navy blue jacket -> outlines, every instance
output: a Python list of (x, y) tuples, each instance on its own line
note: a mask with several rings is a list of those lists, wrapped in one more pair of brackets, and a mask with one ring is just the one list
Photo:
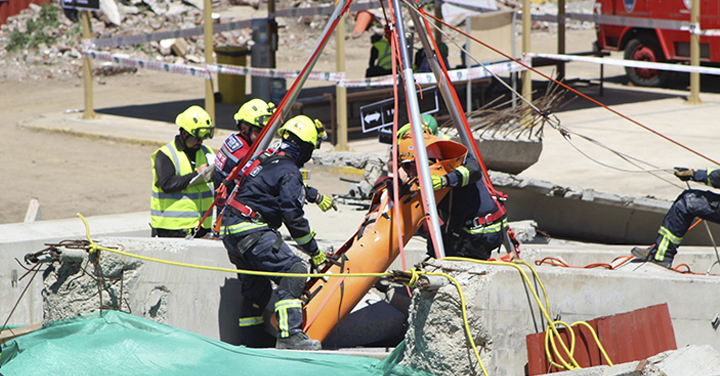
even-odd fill
[(446, 175), (448, 179), (448, 185), (453, 188), (438, 204), (438, 212), (447, 227), (458, 232), (464, 225), (465, 221), (470, 220), (476, 217), (483, 217), (488, 214), (496, 212), (498, 209), (487, 188), (481, 178), (482, 175), (479, 164), (473, 156), (468, 155), (463, 166), (467, 168), (469, 177), (466, 185), (463, 185), (463, 180), (461, 172), (456, 169)]
[[(262, 215), (261, 220), (267, 226), (241, 226), (243, 231), (230, 231), (234, 235), (244, 235), (269, 228), (277, 229), (284, 224), (292, 236), (305, 253), (312, 254), (317, 251), (317, 244), (314, 238), (314, 233), (304, 215), (303, 205), (304, 206), (306, 191), (301, 174), (291, 152), (289, 155), (283, 156), (262, 164), (260, 170), (250, 174), (239, 189), (234, 199)], [(231, 228), (240, 229), (237, 224), (250, 221), (246, 218), (241, 216), (234, 210), (224, 210), (223, 225)]]

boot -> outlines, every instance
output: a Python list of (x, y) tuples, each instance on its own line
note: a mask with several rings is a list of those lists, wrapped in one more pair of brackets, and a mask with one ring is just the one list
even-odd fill
[(289, 337), (285, 338), (278, 338), (276, 341), (276, 349), (304, 350), (321, 350), (322, 348), (321, 343), (316, 340), (311, 340), (307, 334), (301, 331)]
[(650, 262), (668, 269), (671, 269), (673, 260), (667, 257), (666, 257), (661, 261), (655, 259), (655, 252), (653, 252), (652, 247), (643, 248), (639, 247), (634, 247), (631, 251), (632, 255), (637, 258), (645, 262)]

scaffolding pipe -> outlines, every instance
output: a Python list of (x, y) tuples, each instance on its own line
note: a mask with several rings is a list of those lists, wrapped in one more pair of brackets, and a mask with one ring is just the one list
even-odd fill
[[(351, 0), (340, 0), (321, 35), (321, 37), (313, 51), (313, 53), (306, 63), (306, 69), (298, 76), (283, 100), (287, 100), (279, 117), (281, 119), (285, 119), (289, 114), (292, 109), (292, 105), (299, 94), (301, 89), (315, 65), (329, 39), (327, 37), (335, 28), (335, 23), (342, 15), (342, 11), (350, 4)], [(259, 140), (258, 147), (253, 151), (253, 156), (267, 149), (274, 135), (280, 127), (281, 123), (277, 116), (273, 116), (267, 126), (269, 129), (265, 137)]]
[[(435, 77), (442, 96), (450, 114), (452, 119), (455, 124), (462, 142), (473, 154), (477, 161), (481, 160), (481, 156), (476, 154), (476, 148), (472, 146), (475, 141), (470, 134), (468, 134), (464, 126), (464, 122), (461, 113), (462, 109), (458, 108), (451, 92), (452, 83), (448, 81), (446, 76), (443, 72), (438, 59), (436, 51), (433, 50), (425, 30), (417, 25), (422, 25), (422, 22), (416, 12), (409, 12), (413, 21), (417, 28), (415, 28), (426, 55), (430, 67)], [(470, 80), (467, 84), (470, 85)]]
[[(400, 0), (392, 0), (397, 32), (400, 44), (400, 52), (402, 56), (403, 68), (403, 75), (405, 86), (406, 97), (416, 153), (415, 157), (417, 170), (420, 174), (422, 183), (421, 192), (423, 196), (430, 219), (430, 225), (435, 245), (436, 258), (445, 258), (445, 253), (439, 223), (439, 219), (429, 167), (428, 160), (427, 151), (424, 145), (424, 132), (420, 115), (416, 87), (413, 74), (411, 59), (409, 55), (403, 20), (403, 16), (400, 7)], [(416, 30), (421, 30), (420, 24), (416, 24)]]

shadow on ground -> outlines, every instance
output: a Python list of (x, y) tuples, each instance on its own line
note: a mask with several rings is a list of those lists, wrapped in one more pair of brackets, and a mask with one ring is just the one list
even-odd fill
[[(604, 82), (611, 85), (604, 85), (602, 91), (598, 80), (582, 80), (572, 79), (565, 81), (569, 86), (596, 101), (609, 106), (652, 101), (669, 98), (687, 98), (689, 94), (689, 74), (677, 74), (662, 88), (634, 88), (625, 75), (606, 77)], [(96, 109), (97, 113), (174, 123), (176, 115), (192, 105), (204, 106), (204, 98), (188, 100)], [(325, 93), (335, 93), (335, 86), (302, 89), (297, 101), (304, 103), (301, 107), (292, 111), (290, 117), (300, 113), (322, 120), (328, 129), (332, 119), (330, 102), (322, 98)], [(476, 87), (473, 93), (473, 102), (475, 107), (501, 97), (506, 98), (499, 101), (507, 100), (510, 96), (508, 89), (497, 80), (488, 84)], [(348, 118), (349, 128), (348, 139), (353, 140), (364, 138), (377, 137), (375, 132), (364, 134), (354, 124), (359, 123), (359, 107), (385, 98), (373, 97), (362, 101), (354, 101), (349, 105)], [(215, 103), (216, 125), (221, 129), (236, 130), (233, 116), (242, 104)], [(574, 93), (568, 93), (565, 97), (566, 104), (558, 112), (597, 107), (597, 104)], [(701, 91), (711, 93), (720, 93), (720, 76), (701, 76)], [(547, 81), (535, 80), (533, 84), (534, 98), (538, 98), (545, 94), (548, 88)], [(447, 110), (441, 98), (439, 115), (441, 119), (447, 118)], [(465, 90), (457, 88), (460, 104), (465, 105)], [(349, 93), (366, 90), (364, 87), (348, 91)]]

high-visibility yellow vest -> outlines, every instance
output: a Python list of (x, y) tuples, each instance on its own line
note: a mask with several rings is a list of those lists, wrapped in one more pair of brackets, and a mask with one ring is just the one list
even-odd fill
[(378, 53), (378, 57), (376, 61), (376, 65), (384, 69), (389, 70), (392, 68), (391, 49), (389, 44), (387, 40), (384, 38), (372, 45), (377, 49)]
[[(213, 200), (213, 193), (212, 184), (201, 182), (187, 187), (179, 192), (165, 193), (159, 186), (155, 163), (157, 153), (162, 152), (172, 160), (177, 175), (181, 176), (191, 173), (194, 169), (185, 153), (178, 150), (173, 141), (153, 152), (152, 159), (153, 183), (151, 201), (151, 227), (156, 228), (175, 230), (195, 228), (204, 215), (211, 207)], [(208, 163), (206, 154), (214, 154), (210, 148), (203, 145), (196, 153), (195, 160), (197, 166)], [(212, 223), (212, 214), (202, 224), (202, 228), (210, 229)]]

